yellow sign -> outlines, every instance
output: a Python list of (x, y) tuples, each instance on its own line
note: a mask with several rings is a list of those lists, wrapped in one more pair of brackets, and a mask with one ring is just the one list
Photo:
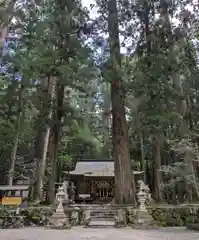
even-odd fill
[(2, 200), (2, 205), (20, 205), (22, 201), (22, 198), (20, 197), (3, 197)]

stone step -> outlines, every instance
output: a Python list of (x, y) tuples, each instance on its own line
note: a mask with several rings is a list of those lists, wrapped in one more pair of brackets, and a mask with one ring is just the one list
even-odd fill
[(103, 216), (101, 215), (106, 216), (113, 216), (117, 214), (115, 213), (102, 213), (104, 212), (92, 213), (92, 211), (90, 215), (93, 216), (97, 216), (95, 215), (99, 216)]
[(116, 212), (116, 210), (110, 209), (105, 209), (101, 208), (103, 209), (91, 209), (91, 211), (96, 212)]
[(106, 212), (115, 213), (117, 211), (109, 210), (102, 210), (104, 209), (100, 210), (96, 209), (97, 210), (91, 210), (91, 212)]
[(100, 217), (95, 216), (97, 217), (92, 217), (90, 218), (92, 222), (93, 221), (114, 221), (114, 218), (105, 217), (101, 216), (103, 217), (100, 216)]
[(115, 223), (114, 221), (108, 220), (109, 221), (105, 220), (91, 220), (88, 226), (89, 227), (97, 227), (95, 228), (100, 227), (104, 227), (102, 228), (107, 227), (114, 227)]
[(93, 216), (107, 216), (107, 217), (111, 216), (112, 217), (116, 215), (116, 213), (112, 213), (102, 212), (91, 212), (90, 216), (92, 217)]
[(97, 212), (116, 212), (116, 210), (102, 209), (94, 209), (96, 210), (92, 210), (90, 211)]
[(108, 227), (113, 227), (115, 224), (115, 219), (116, 211), (108, 209), (102, 208), (99, 209), (91, 210), (90, 215), (90, 221), (87, 227), (96, 228), (98, 228), (103, 227), (101, 228)]
[(90, 211), (96, 212), (94, 211), (101, 212), (116, 212), (116, 210), (108, 209), (94, 209)]

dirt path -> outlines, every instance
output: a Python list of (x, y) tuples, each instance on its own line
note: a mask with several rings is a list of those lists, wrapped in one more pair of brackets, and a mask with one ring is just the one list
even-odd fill
[(187, 230), (184, 228), (165, 228), (154, 230), (134, 230), (130, 228), (120, 229), (93, 229), (77, 227), (70, 230), (48, 230), (40, 228), (29, 228), (17, 230), (4, 230), (0, 229), (0, 240), (131, 240), (190, 240), (199, 240), (199, 232), (191, 231)]

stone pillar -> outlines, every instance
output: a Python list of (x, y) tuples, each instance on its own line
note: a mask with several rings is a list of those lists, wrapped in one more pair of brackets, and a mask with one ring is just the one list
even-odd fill
[(121, 227), (125, 227), (127, 224), (126, 218), (126, 214), (125, 210), (121, 208), (122, 209), (118, 209), (116, 212), (115, 221), (115, 227), (117, 228)]
[(71, 219), (72, 225), (76, 225), (75, 226), (79, 224), (80, 222), (79, 214), (80, 212), (80, 208), (78, 207), (74, 207), (72, 210)]
[(88, 227), (91, 219), (90, 216), (91, 212), (90, 208), (86, 208), (83, 213), (83, 217), (84, 227)]

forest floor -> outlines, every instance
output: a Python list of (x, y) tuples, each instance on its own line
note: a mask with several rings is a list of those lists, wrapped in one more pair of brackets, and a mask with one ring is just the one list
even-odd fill
[(184, 228), (164, 228), (153, 230), (137, 230), (129, 228), (121, 229), (113, 229), (109, 228), (103, 229), (92, 229), (86, 228), (76, 227), (69, 230), (53, 230), (38, 228), (30, 228), (15, 230), (0, 230), (0, 240), (56, 240), (54, 239), (61, 240), (111, 240), (109, 239), (116, 240), (161, 240), (174, 240), (172, 239), (179, 240), (199, 240), (199, 232), (191, 231), (187, 230)]

